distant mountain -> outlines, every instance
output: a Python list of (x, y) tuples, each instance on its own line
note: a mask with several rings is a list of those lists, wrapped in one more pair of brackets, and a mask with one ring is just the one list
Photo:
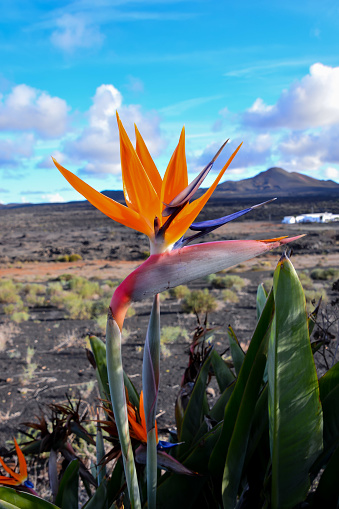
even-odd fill
[(237, 181), (227, 181), (218, 185), (214, 195), (215, 198), (230, 197), (245, 197), (260, 196), (264, 197), (268, 196), (273, 197), (277, 196), (282, 197), (320, 195), (339, 195), (339, 184), (331, 180), (320, 180), (295, 172), (288, 172), (278, 167), (273, 167), (265, 171), (260, 173), (254, 177)]
[[(258, 197), (269, 198), (277, 197), (298, 198), (303, 198), (311, 196), (335, 198), (339, 197), (339, 184), (331, 180), (320, 180), (295, 172), (288, 172), (278, 167), (273, 167), (256, 175), (256, 176), (238, 181), (227, 181), (218, 185), (209, 202), (221, 200)], [(101, 193), (112, 199), (121, 203), (125, 203), (123, 191), (119, 190), (105, 190)], [(35, 204), (14, 204), (0, 205), (0, 209), (6, 209), (30, 206)], [(201, 196), (206, 189), (201, 189), (197, 192), (196, 197)], [(80, 202), (68, 202), (76, 205)], [(63, 205), (61, 204), (48, 204), (51, 205)]]

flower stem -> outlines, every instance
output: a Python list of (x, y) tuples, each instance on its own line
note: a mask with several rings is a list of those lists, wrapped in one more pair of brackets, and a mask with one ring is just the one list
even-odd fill
[(147, 433), (147, 464), (146, 468), (147, 476), (147, 497), (149, 509), (156, 509), (157, 468), (157, 439), (155, 425), (160, 372), (160, 301), (158, 293), (154, 299), (147, 332), (144, 350), (143, 369), (143, 387), (144, 405)]
[(119, 328), (112, 315), (111, 310), (109, 310), (108, 314), (106, 332), (106, 346), (107, 368), (110, 391), (113, 411), (120, 442), (127, 485), (132, 509), (141, 509), (140, 495), (131, 441), (130, 439), (129, 428), (127, 413), (127, 408), (121, 352), (121, 333)]

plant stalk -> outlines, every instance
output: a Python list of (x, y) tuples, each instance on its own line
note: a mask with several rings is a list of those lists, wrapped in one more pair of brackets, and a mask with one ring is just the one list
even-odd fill
[(107, 368), (110, 392), (115, 421), (118, 432), (121, 448), (127, 485), (130, 499), (131, 509), (141, 509), (141, 503), (137, 476), (129, 430), (129, 426), (127, 412), (127, 408), (121, 352), (121, 332), (109, 309), (108, 314), (106, 332), (106, 346)]
[(160, 372), (160, 304), (159, 295), (157, 294), (154, 299), (147, 332), (144, 350), (143, 367), (143, 387), (144, 405), (147, 433), (147, 461), (146, 465), (147, 481), (147, 497), (149, 509), (156, 509), (157, 468), (157, 441), (155, 425)]

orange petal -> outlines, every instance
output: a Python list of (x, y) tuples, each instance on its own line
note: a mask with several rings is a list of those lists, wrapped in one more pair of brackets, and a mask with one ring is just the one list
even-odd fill
[(55, 165), (66, 179), (72, 186), (76, 190), (81, 194), (93, 205), (99, 210), (112, 219), (126, 226), (146, 234), (146, 235), (150, 235), (153, 233), (153, 229), (151, 230), (143, 219), (137, 213), (125, 206), (107, 197), (94, 189), (62, 166), (52, 157), (53, 161)]
[(161, 193), (162, 179), (154, 162), (142, 137), (136, 125), (135, 124), (136, 146), (136, 151), (139, 158), (160, 200)]
[[(0, 455), (0, 462), (5, 471), (15, 480), (20, 483), (21, 482), (21, 478), (20, 474), (15, 473), (3, 460)], [(8, 479), (8, 477), (4, 476), (5, 479)]]
[(18, 457), (20, 474), (21, 482), (25, 481), (27, 478), (27, 464), (24, 455), (21, 450), (15, 438), (14, 439), (14, 440), (16, 451)]
[(186, 206), (173, 221), (165, 233), (165, 239), (168, 244), (171, 244), (181, 238), (198, 215), (214, 191), (220, 180), (239, 150), (242, 144), (240, 144), (230, 157), (227, 162), (219, 173), (219, 175), (209, 189), (199, 198)]
[(165, 173), (162, 186), (161, 201), (167, 204), (171, 202), (181, 191), (187, 187), (188, 183), (187, 167), (185, 151), (185, 130), (183, 127), (178, 144), (171, 158)]
[(160, 202), (157, 194), (133, 146), (129, 139), (127, 134), (118, 116), (118, 124), (120, 136), (120, 147), (123, 184), (125, 199), (128, 206), (148, 220), (150, 227), (153, 227), (155, 216), (159, 216), (160, 206)]
[(0, 476), (0, 484), (7, 485), (16, 485), (21, 484), (21, 481), (4, 476)]

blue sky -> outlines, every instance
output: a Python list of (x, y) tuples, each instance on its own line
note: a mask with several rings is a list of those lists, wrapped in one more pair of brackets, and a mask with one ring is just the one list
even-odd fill
[(208, 162), (226, 138), (232, 139), (215, 167), (215, 172), (239, 142), (245, 143), (224, 178), (234, 180), (250, 177), (274, 165), (323, 179), (339, 180), (339, 4), (336, 0), (274, 2), (265, 0), (232, 2), (217, 0), (126, 0), (106, 1), (0, 0), (0, 203), (69, 201), (80, 198), (51, 164), (51, 155), (98, 190), (121, 188), (118, 135), (115, 117), (117, 109), (132, 140), (135, 122), (163, 174), (185, 124), (188, 167), (192, 177)]

